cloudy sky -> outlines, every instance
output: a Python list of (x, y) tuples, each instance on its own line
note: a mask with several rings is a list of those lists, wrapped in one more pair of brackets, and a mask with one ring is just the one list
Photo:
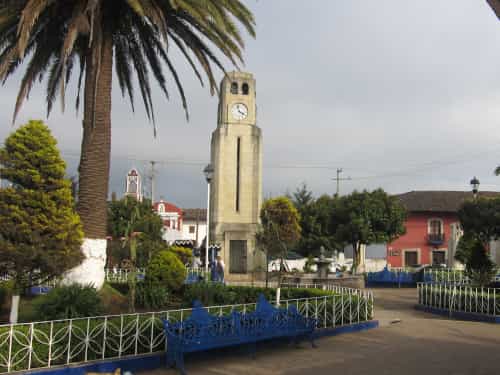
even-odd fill
[[(461, 0), (319, 0), (309, 1), (287, 0), (246, 0), (257, 19), (257, 39), (247, 39), (244, 70), (252, 72), (257, 80), (258, 125), (264, 133), (264, 193), (265, 197), (295, 190), (300, 183), (306, 183), (316, 195), (335, 192), (335, 169), (344, 168), (343, 176), (352, 178), (341, 183), (341, 192), (381, 187), (391, 193), (429, 189), (466, 190), (474, 174), (480, 179), (482, 190), (500, 190), (500, 177), (492, 176), (500, 157), (500, 23), (485, 1)], [(133, 166), (148, 174), (147, 160), (159, 161), (157, 169), (157, 195), (182, 207), (202, 207), (205, 203), (206, 186), (202, 173), (203, 166), (209, 161), (209, 136), (216, 126), (217, 99), (201, 88), (188, 69), (181, 65), (179, 69), (188, 95), (191, 117), (188, 124), (176, 95), (167, 103), (157, 88), (155, 98), (158, 135), (156, 139), (141, 107), (133, 114), (115, 84), (112, 115), (113, 129), (111, 191), (123, 193), (125, 172)], [(57, 108), (47, 120), (67, 161), (70, 175), (76, 173), (81, 137), (81, 119), (69, 105), (64, 115)], [(4, 138), (13, 129), (10, 121), (20, 76), (15, 76), (1, 89), (0, 138)], [(31, 118), (46, 118), (43, 85), (34, 91), (19, 116), (18, 125)]]

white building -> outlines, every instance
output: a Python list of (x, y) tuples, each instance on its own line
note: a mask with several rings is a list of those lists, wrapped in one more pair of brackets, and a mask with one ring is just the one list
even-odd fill
[(166, 201), (161, 200), (153, 204), (153, 209), (161, 218), (163, 222), (163, 240), (170, 244), (175, 241), (184, 239), (182, 233), (183, 219), (182, 210), (178, 207)]
[(194, 247), (200, 247), (206, 236), (207, 231), (206, 218), (207, 213), (206, 209), (194, 208), (196, 209), (184, 209), (182, 213), (182, 240), (189, 240), (193, 241)]

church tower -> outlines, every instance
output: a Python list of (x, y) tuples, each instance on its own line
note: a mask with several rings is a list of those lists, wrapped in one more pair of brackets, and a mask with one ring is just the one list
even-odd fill
[(221, 83), (218, 113), (218, 126), (212, 133), (211, 146), (211, 163), (214, 169), (213, 179), (211, 184), (210, 211), (211, 242), (221, 246), (220, 254), (226, 265), (226, 274), (229, 279), (245, 278), (247, 274), (265, 266), (265, 260), (261, 252), (255, 252), (255, 234), (259, 220), (259, 213), (262, 201), (262, 136), (260, 128), (256, 124), (257, 111), (256, 104), (256, 84), (252, 74), (243, 72), (231, 72), (226, 75)]
[(141, 177), (136, 168), (132, 168), (128, 173), (126, 177), (125, 186), (125, 196), (129, 196), (141, 202), (143, 197), (142, 194), (142, 186)]

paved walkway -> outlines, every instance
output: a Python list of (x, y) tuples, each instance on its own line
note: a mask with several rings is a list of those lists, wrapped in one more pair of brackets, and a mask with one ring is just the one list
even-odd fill
[[(412, 309), (416, 299), (416, 289), (375, 289), (375, 315), (381, 324), (380, 328), (363, 332), (324, 338), (317, 341), (319, 348), (313, 349), (304, 342), (299, 349), (281, 345), (263, 344), (258, 346), (256, 361), (243, 350), (223, 350), (186, 357), (187, 370), (190, 375), (230, 375), (249, 374), (253, 375), (284, 374), (299, 375), (303, 374), (318, 375), (328, 374), (355, 375), (368, 374), (373, 375), (386, 374), (409, 375), (463, 375), (500, 374), (500, 325), (481, 323), (453, 321)], [(148, 374), (161, 375), (178, 374), (172, 370), (157, 370)]]

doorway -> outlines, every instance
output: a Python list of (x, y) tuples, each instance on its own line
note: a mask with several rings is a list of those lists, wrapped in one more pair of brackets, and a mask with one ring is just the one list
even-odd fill
[(247, 272), (247, 240), (230, 240), (230, 262), (229, 273), (236, 273), (243, 274)]

